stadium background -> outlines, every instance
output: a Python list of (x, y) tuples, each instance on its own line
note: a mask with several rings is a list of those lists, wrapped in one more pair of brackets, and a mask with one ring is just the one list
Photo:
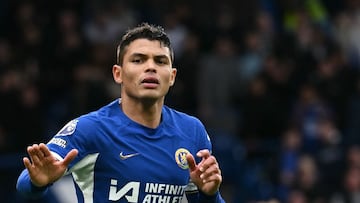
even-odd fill
[(120, 35), (129, 27), (144, 21), (163, 25), (172, 40), (175, 51), (175, 65), (178, 69), (177, 82), (165, 100), (168, 105), (199, 117), (207, 127), (214, 144), (214, 152), (221, 164), (224, 180), (221, 190), (227, 202), (242, 203), (266, 201), (293, 202), (360, 202), (359, 198), (350, 199), (360, 194), (360, 77), (360, 0), (265, 0), (243, 1), (232, 0), (212, 1), (198, 0), (194, 1), (138, 0), (134, 1), (68, 0), (61, 1), (29, 0), (1, 0), (0, 8), (0, 202), (8, 203), (43, 202), (56, 202), (52, 193), (40, 200), (26, 201), (15, 193), (16, 178), (23, 168), (21, 157), (25, 155), (27, 145), (39, 142), (45, 142), (69, 120), (83, 113), (93, 110), (117, 97), (119, 90), (112, 80), (111, 68), (115, 60), (115, 51)]

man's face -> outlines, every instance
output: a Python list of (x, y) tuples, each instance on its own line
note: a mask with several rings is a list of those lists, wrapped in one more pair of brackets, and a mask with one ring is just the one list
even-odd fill
[(169, 48), (165, 47), (158, 41), (152, 41), (145, 39), (137, 39), (127, 46), (122, 65), (121, 66), (115, 65), (113, 68), (113, 74), (116, 82), (122, 85), (122, 97), (129, 97), (135, 99), (143, 99), (154, 100), (163, 99), (170, 87), (174, 84), (176, 73), (176, 69), (172, 67)]

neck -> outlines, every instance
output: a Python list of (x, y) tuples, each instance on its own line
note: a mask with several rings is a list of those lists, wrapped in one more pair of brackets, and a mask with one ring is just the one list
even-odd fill
[(123, 111), (125, 115), (126, 115), (132, 120), (144, 126), (151, 128), (156, 128), (160, 124), (162, 111), (163, 101), (149, 102), (138, 102), (124, 98), (124, 99), (121, 100), (120, 107)]

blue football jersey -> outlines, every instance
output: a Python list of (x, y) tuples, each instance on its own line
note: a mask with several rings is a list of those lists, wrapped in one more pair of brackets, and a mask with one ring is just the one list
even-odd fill
[(196, 118), (164, 106), (162, 112), (161, 123), (156, 129), (148, 128), (133, 121), (124, 114), (119, 105), (120, 100), (116, 100), (98, 110), (79, 117), (71, 121), (62, 128), (47, 144), (53, 155), (61, 160), (72, 149), (77, 149), (79, 153), (75, 160), (70, 164), (67, 173), (72, 175), (75, 185), (78, 202), (91, 203), (102, 202), (137, 202), (150, 203), (157, 202), (172, 203), (181, 202), (190, 178), (185, 155), (190, 152), (195, 156), (200, 149), (211, 149), (211, 143), (203, 124)]

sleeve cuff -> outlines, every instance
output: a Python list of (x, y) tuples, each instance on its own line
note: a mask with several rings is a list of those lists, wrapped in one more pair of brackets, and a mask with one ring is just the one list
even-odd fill
[(40, 187), (35, 186), (31, 181), (28, 173), (26, 169), (24, 169), (20, 175), (17, 181), (16, 188), (19, 193), (26, 197), (32, 198), (36, 198), (41, 196), (45, 194), (47, 192), (49, 184), (48, 186)]
[(213, 195), (208, 195), (199, 190), (199, 198), (201, 201), (202, 202), (216, 202), (217, 199), (219, 195), (219, 191), (218, 191)]
[(52, 185), (53, 184), (51, 184), (41, 187), (35, 186), (31, 181), (31, 192), (36, 193), (44, 193), (47, 189), (48, 187)]

